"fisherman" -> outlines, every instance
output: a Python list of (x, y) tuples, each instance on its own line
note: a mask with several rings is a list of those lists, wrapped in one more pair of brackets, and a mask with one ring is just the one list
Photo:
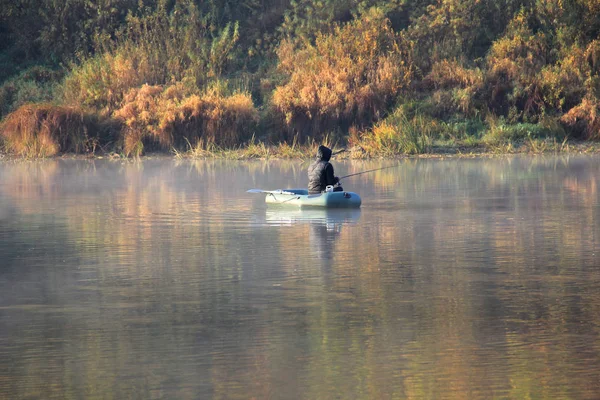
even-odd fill
[[(332, 165), (329, 161), (332, 154), (332, 150), (321, 144), (318, 149), (316, 160), (308, 167), (308, 181), (309, 179), (308, 188), (309, 194), (316, 194), (325, 191), (327, 186), (332, 185), (332, 186), (338, 184), (339, 178), (334, 175), (334, 170)], [(343, 191), (342, 186), (336, 185), (333, 190), (336, 191)]]

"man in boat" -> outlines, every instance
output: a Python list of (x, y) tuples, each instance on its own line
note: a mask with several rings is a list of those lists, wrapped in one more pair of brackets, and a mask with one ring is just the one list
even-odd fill
[[(308, 167), (308, 181), (309, 179), (308, 188), (309, 194), (316, 194), (325, 191), (327, 186), (332, 185), (332, 186), (338, 184), (339, 178), (334, 175), (334, 170), (332, 165), (329, 161), (332, 154), (332, 150), (321, 144), (318, 149), (316, 160)], [(334, 191), (344, 191), (340, 185), (334, 187)]]

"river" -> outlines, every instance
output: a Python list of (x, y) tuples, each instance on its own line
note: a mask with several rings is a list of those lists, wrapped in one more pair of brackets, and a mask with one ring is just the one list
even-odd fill
[(600, 395), (600, 156), (561, 155), (333, 162), (339, 176), (376, 168), (394, 167), (345, 179), (344, 188), (362, 195), (362, 209), (331, 212), (266, 207), (263, 195), (245, 193), (250, 188), (271, 189), (306, 186), (307, 162), (147, 159), (143, 161), (62, 159), (0, 162), (0, 399), (597, 399)]

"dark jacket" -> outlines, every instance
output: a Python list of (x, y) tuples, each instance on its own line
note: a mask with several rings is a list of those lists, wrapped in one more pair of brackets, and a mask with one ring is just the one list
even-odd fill
[(326, 190), (326, 186), (335, 184), (340, 180), (334, 176), (334, 171), (333, 167), (329, 162), (332, 152), (329, 148), (321, 145), (318, 149), (317, 158), (308, 168), (308, 189), (310, 194), (319, 193)]

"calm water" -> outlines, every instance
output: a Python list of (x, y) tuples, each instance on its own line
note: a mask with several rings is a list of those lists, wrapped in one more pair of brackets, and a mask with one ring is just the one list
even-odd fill
[[(147, 160), (143, 162), (62, 160), (0, 163), (0, 399), (600, 399), (600, 157), (561, 156), (485, 159), (403, 160), (396, 167), (347, 179), (344, 187), (363, 196), (362, 210), (334, 212), (266, 209), (263, 195), (246, 194), (248, 188), (271, 189), (306, 186), (306, 165), (299, 162), (250, 162)], [(338, 176), (393, 164), (389, 162), (334, 162)]]

